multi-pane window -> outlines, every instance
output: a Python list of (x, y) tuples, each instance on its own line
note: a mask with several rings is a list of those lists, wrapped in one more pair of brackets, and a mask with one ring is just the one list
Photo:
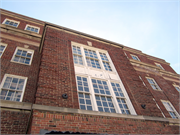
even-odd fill
[(93, 51), (88, 49), (84, 49), (85, 54), (86, 58), (87, 65), (90, 67), (101, 69), (99, 62), (98, 57), (95, 51)]
[(78, 90), (80, 91), (89, 92), (88, 81), (87, 83), (87, 78), (83, 77), (77, 76), (77, 82)]
[(0, 59), (6, 47), (6, 45), (2, 45), (1, 43), (0, 48)]
[(82, 55), (80, 47), (74, 46), (73, 47), (73, 59), (75, 64), (78, 64), (83, 65)]
[(73, 58), (75, 69), (77, 89), (79, 104), (79, 108), (84, 110), (88, 110), (104, 112), (115, 113), (131, 114), (136, 115), (136, 113), (132, 105), (123, 85), (120, 80), (117, 73), (115, 68), (106, 50), (102, 50), (91, 46), (89, 46), (74, 42), (70, 42), (72, 43), (72, 48)]
[(110, 95), (110, 92), (106, 81), (96, 80), (97, 79), (92, 79), (92, 83), (94, 90), (95, 93), (103, 94)]
[(135, 60), (141, 61), (140, 60), (138, 57), (139, 56), (133, 55), (131, 53), (131, 57)]
[(157, 83), (156, 83), (154, 79), (150, 78), (147, 78), (147, 79), (151, 86), (154, 90), (161, 90)]
[(26, 79), (25, 77), (14, 76), (10, 75), (5, 75), (4, 80), (2, 82), (1, 86), (0, 99), (6, 100), (17, 101), (21, 101), (22, 99), (22, 94), (24, 90)]
[(179, 86), (175, 86), (174, 84), (175, 89), (179, 92), (180, 92), (180, 87)]
[(33, 54), (33, 53), (32, 49), (31, 51), (26, 50), (22, 48), (17, 48), (12, 59), (13, 62), (16, 62), (25, 64), (30, 65), (31, 63), (32, 58)]
[(169, 113), (172, 118), (177, 119), (178, 119), (178, 115), (175, 110), (173, 106), (172, 106), (170, 102), (166, 101), (162, 101), (162, 102), (166, 109)]
[(104, 66), (107, 71), (112, 71), (109, 61), (105, 53), (100, 53), (101, 58)]
[(156, 66), (160, 67), (160, 69), (164, 70), (164, 69), (161, 65), (161, 64), (156, 63), (155, 62)]
[(92, 105), (90, 97), (88, 82), (86, 77), (76, 76), (77, 83), (78, 93), (80, 108), (81, 109), (88, 110), (92, 110)]
[(126, 102), (125, 99), (117, 98), (117, 101), (121, 110), (122, 114), (130, 114), (130, 112)]
[(92, 105), (90, 97), (90, 95), (86, 93), (78, 93), (80, 108), (81, 109), (88, 110), (92, 110)]
[(125, 97), (120, 87), (119, 83), (113, 83), (111, 82), (112, 87), (117, 99), (118, 104), (123, 115), (124, 114), (130, 114), (130, 112), (126, 102)]
[(39, 33), (39, 28), (34, 26), (28, 25), (27, 24), (25, 30), (31, 31), (37, 33)]
[(117, 83), (111, 83), (113, 89), (116, 96), (120, 97), (124, 97), (124, 95), (121, 89), (119, 84)]
[(98, 110), (104, 112), (109, 112), (116, 113), (113, 103), (111, 97), (102, 96), (96, 95), (95, 98), (96, 98), (96, 102), (98, 107)]
[(17, 27), (19, 24), (19, 22), (13, 20), (5, 19), (3, 23), (4, 24), (9, 25), (15, 27)]

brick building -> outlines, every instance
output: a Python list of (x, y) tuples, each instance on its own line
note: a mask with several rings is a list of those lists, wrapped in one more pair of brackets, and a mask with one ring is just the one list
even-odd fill
[(110, 41), (70, 29), (57, 25), (45, 22), (15, 13), (1, 9), (1, 37), (0, 42), (1, 74), (1, 133), (4, 134), (43, 134), (55, 132), (85, 133), (122, 134), (179, 134), (179, 112), (179, 98), (180, 86), (179, 76), (166, 61), (146, 54), (138, 50)]

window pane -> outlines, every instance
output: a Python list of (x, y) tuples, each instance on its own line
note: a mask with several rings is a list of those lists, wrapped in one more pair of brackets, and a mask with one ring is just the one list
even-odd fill
[(82, 109), (86, 110), (86, 109), (85, 105), (80, 105), (80, 109)]
[(15, 92), (13, 91), (9, 91), (7, 96), (6, 99), (6, 100), (10, 100), (13, 101), (14, 96)]
[(3, 88), (9, 88), (10, 86), (10, 82), (11, 84), (12, 78), (11, 77), (7, 77), (4, 83)]
[(13, 78), (12, 82), (11, 83), (10, 89), (16, 89), (17, 84), (19, 79), (17, 78)]
[(24, 85), (24, 79), (20, 79), (17, 87), (17, 90), (22, 90)]
[(92, 110), (92, 106), (87, 106), (87, 110)]
[(5, 99), (8, 91), (6, 90), (2, 90), (0, 95), (0, 99)]

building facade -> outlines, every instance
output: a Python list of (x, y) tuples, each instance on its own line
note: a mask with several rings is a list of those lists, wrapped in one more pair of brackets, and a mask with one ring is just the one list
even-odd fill
[(179, 134), (179, 112), (179, 98), (180, 86), (179, 76), (166, 61), (146, 54), (140, 51), (117, 43), (70, 29), (60, 26), (42, 21), (1, 9), (1, 50), (0, 48), (1, 59), (1, 133), (6, 134), (40, 134), (53, 133), (50, 131), (58, 132), (108, 134)]

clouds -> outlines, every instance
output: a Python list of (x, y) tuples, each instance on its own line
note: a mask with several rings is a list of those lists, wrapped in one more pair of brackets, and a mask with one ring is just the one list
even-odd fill
[[(136, 0), (132, 1), (127, 0), (125, 1), (93, 1), (79, 1), (81, 0), (75, 2), (71, 1), (59, 1), (55, 0), (53, 1), (47, 0), (40, 4), (40, 2), (32, 1), (25, 2), (23, 1), (10, 2), (6, 1), (1, 1), (3, 8), (15, 12), (53, 23), (62, 26), (66, 27), (89, 34), (122, 44), (126, 46), (134, 48), (140, 50), (145, 53), (150, 55), (164, 59), (168, 62), (170, 62), (173, 68), (179, 73), (179, 68), (180, 68), (177, 64), (179, 60), (178, 50), (180, 50), (178, 41), (179, 35), (179, 25), (178, 21), (179, 15), (178, 0), (156, 0), (140, 1)], [(26, 6), (28, 5), (33, 5), (33, 11), (31, 6)]]

